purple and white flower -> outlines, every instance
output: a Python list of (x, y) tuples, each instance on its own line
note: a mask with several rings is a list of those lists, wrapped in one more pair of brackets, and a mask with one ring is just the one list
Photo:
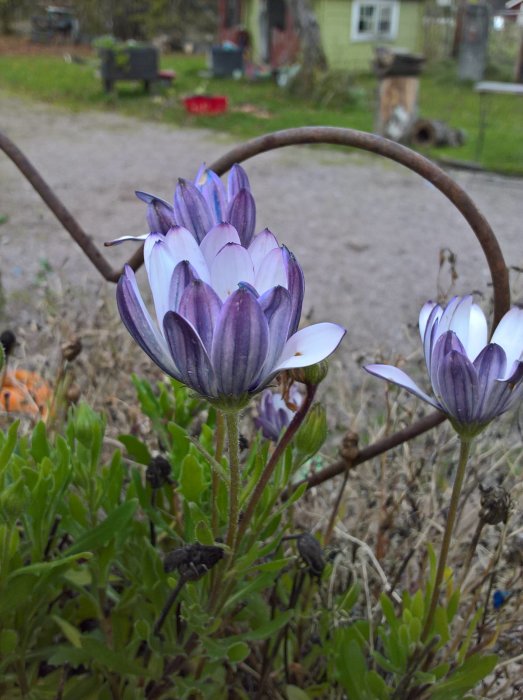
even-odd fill
[[(246, 404), (250, 396), (262, 390), (278, 372), (286, 369), (309, 366), (323, 360), (335, 350), (346, 330), (333, 323), (320, 323), (298, 331), (304, 292), (303, 273), (295, 258), (285, 246), (280, 246), (268, 228), (254, 236), (249, 235), (250, 223), (243, 230), (243, 238), (233, 223), (211, 225), (205, 236), (180, 225), (171, 226), (166, 232), (151, 232), (145, 240), (144, 259), (156, 313), (155, 324), (141, 297), (133, 270), (127, 265), (117, 287), (117, 303), (123, 322), (135, 340), (162, 370), (223, 408), (236, 408)], [(183, 194), (185, 210), (181, 217), (186, 223), (198, 221), (204, 210), (201, 199), (189, 187), (190, 197)], [(233, 210), (239, 193), (246, 191), (245, 179), (239, 170), (229, 181), (229, 212)], [(204, 197), (219, 198), (221, 194), (214, 173)], [(251, 218), (242, 215), (237, 220), (239, 227)], [(180, 204), (175, 212), (178, 219), (183, 208)]]
[(431, 301), (424, 305), (419, 315), (419, 326), (427, 368), (435, 397), (429, 396), (404, 372), (397, 367), (375, 364), (364, 367), (368, 372), (401, 386), (448, 415), (454, 427), (459, 433), (470, 437), (478, 433), (494, 418), (508, 410), (523, 397), (523, 309), (515, 307), (506, 313), (494, 331), (491, 341), (487, 344), (487, 322), (482, 311), (470, 296), (454, 297), (444, 309)]
[[(150, 232), (164, 235), (175, 225), (181, 226), (191, 231), (198, 243), (202, 242), (208, 231), (215, 225), (225, 222), (229, 223), (236, 228), (242, 245), (246, 247), (250, 244), (255, 231), (256, 209), (255, 201), (250, 189), (250, 184), (244, 169), (236, 163), (229, 172), (227, 189), (217, 174), (202, 165), (193, 183), (180, 178), (174, 194), (174, 206), (154, 195), (136, 190), (136, 196), (147, 205), (146, 216)], [(145, 241), (149, 233), (137, 236), (123, 236), (105, 244), (112, 245), (131, 240)]]
[[(283, 429), (290, 423), (301, 403), (303, 398), (298, 389), (293, 385), (290, 390), (289, 395), (289, 401), (285, 401), (281, 393), (276, 391), (265, 390), (262, 394), (258, 409), (258, 415), (254, 418), (254, 422), (257, 428), (261, 430), (263, 437), (274, 442), (277, 442)], [(295, 406), (294, 410), (290, 407), (290, 403)]]

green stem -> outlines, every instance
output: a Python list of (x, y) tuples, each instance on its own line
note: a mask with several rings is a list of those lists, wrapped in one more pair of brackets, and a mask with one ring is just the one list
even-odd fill
[(421, 637), (422, 642), (426, 640), (431, 630), (439, 598), (440, 588), (443, 580), (452, 534), (454, 527), (457, 511), (471, 445), (471, 439), (461, 436), (459, 461), (452, 492), (450, 504), (443, 538), (442, 542), (432, 596), (428, 612)]
[(236, 547), (239, 514), (240, 478), (239, 449), (239, 414), (236, 412), (226, 413), (226, 419), (228, 439), (230, 477), (229, 506), (229, 519), (228, 530), (226, 540), (227, 545), (234, 551)]
[(281, 457), (302, 423), (312, 403), (317, 389), (317, 385), (307, 385), (307, 394), (299, 409), (294, 416), (272, 454), (259, 479), (249, 501), (241, 522), (238, 536), (239, 540), (243, 536), (254, 514), (256, 506), (264, 491)]
[[(213, 468), (212, 472), (211, 493), (211, 527), (214, 537), (216, 538), (218, 531), (218, 509), (217, 504), (219, 481), (220, 477), (217, 471)], [(225, 431), (225, 424), (224, 417), (221, 411), (217, 411), (216, 420), (216, 440), (215, 459), (217, 462), (221, 462), (224, 447)]]

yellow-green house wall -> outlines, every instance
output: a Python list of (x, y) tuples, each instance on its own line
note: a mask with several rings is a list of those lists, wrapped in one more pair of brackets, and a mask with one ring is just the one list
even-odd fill
[[(351, 29), (353, 0), (317, 0), (313, 3), (320, 28), (324, 48), (331, 69), (360, 70), (368, 70), (373, 59), (376, 42), (370, 41), (355, 41), (351, 39)], [(415, 52), (422, 52), (423, 34), (422, 22), (424, 7), (424, 2), (412, 0), (400, 0), (398, 32), (394, 41), (389, 42), (379, 41), (379, 45), (388, 44)], [(244, 22), (251, 33), (255, 60), (260, 60), (260, 38), (258, 28), (258, 21), (260, 10), (260, 0), (246, 0), (244, 7)]]

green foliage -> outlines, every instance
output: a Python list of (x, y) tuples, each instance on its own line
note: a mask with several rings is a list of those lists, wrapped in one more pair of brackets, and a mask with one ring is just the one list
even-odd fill
[[(305, 494), (303, 485), (282, 503), (278, 497), (290, 481), (301, 450), (291, 443), (284, 450), (234, 554), (223, 544), (228, 520), (228, 463), (215, 452), (216, 414), (176, 382), (161, 383), (156, 389), (134, 376), (140, 404), (154, 427), (156, 444), (145, 444), (134, 435), (120, 435), (123, 452), (107, 453), (104, 441), (105, 420), (84, 403), (73, 409), (61, 434), (51, 435), (40, 422), (29, 436), (20, 435), (17, 422), (0, 439), (0, 697), (56, 698), (59, 688), (63, 698), (153, 698), (225, 697), (231, 688), (239, 697), (252, 697), (261, 682), (291, 699), (347, 697), (351, 700), (397, 700), (423, 687), (424, 698), (461, 700), (495, 667), (496, 658), (473, 648), (472, 642), (482, 611), (478, 608), (458, 637), (453, 628), (459, 604), (459, 591), (453, 589), (450, 571), (446, 591), (425, 644), (422, 631), (435, 574), (433, 553), (426, 590), (403, 594), (401, 602), (383, 591), (374, 620), (368, 619), (359, 582), (353, 579), (349, 586), (333, 586), (331, 562), (319, 578), (299, 554), (293, 530), (292, 507)], [(244, 514), (272, 449), (258, 436), (243, 454), (240, 502)], [(158, 446), (172, 468), (163, 483), (153, 483), (146, 475)], [(224, 552), (219, 563), (198, 569), (195, 554), (207, 547)], [(173, 566), (163, 567), (173, 549), (177, 557)]]
[[(317, 125), (348, 127), (369, 131), (373, 130), (375, 108), (376, 78), (372, 75), (345, 75), (341, 78), (335, 74), (320, 82), (317, 93), (291, 98), (271, 80), (252, 81), (201, 77), (206, 68), (205, 57), (175, 54), (161, 57), (161, 68), (176, 70), (176, 79), (171, 87), (153, 100), (144, 95), (141, 85), (117, 83), (117, 96), (106, 94), (95, 70), (96, 58), (84, 64), (66, 63), (60, 58), (49, 56), (0, 56), (0, 88), (48, 102), (55, 102), (75, 109), (98, 108), (114, 110), (142, 118), (184, 126), (198, 126), (229, 132), (239, 138), (250, 138), (270, 131), (298, 126)], [(427, 69), (421, 76), (420, 93), (420, 117), (444, 121), (466, 132), (467, 142), (461, 147), (435, 149), (427, 154), (435, 158), (444, 157), (470, 162), (477, 160), (477, 141), (479, 126), (479, 98), (472, 85), (458, 81), (454, 63), (440, 63)], [(493, 95), (485, 98), (488, 102), (488, 125), (479, 165), (496, 171), (518, 174), (523, 173), (523, 102), (517, 96)], [(230, 107), (228, 112), (218, 115), (193, 117), (186, 114), (181, 98), (192, 93), (227, 94)]]

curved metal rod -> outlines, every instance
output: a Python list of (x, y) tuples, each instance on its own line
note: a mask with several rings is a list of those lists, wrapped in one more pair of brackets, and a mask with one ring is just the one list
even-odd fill
[(74, 217), (56, 195), (29, 160), (23, 153), (4, 133), (0, 131), (0, 147), (12, 161), (31, 184), (45, 203), (98, 270), (107, 281), (117, 281), (121, 273), (112, 268), (89, 235), (83, 230)]
[(510, 306), (510, 295), (508, 270), (495, 234), (487, 221), (466, 192), (448, 175), (438, 166), (426, 158), (406, 147), (377, 135), (345, 128), (315, 126), (288, 129), (271, 133), (248, 141), (234, 148), (213, 163), (208, 167), (220, 175), (229, 170), (233, 165), (270, 150), (298, 144), (331, 144), (353, 147), (372, 152), (398, 162), (426, 179), (442, 192), (459, 211), (470, 226), (482, 248), (488, 263), (493, 283), (494, 301), (493, 328), (497, 325)]

